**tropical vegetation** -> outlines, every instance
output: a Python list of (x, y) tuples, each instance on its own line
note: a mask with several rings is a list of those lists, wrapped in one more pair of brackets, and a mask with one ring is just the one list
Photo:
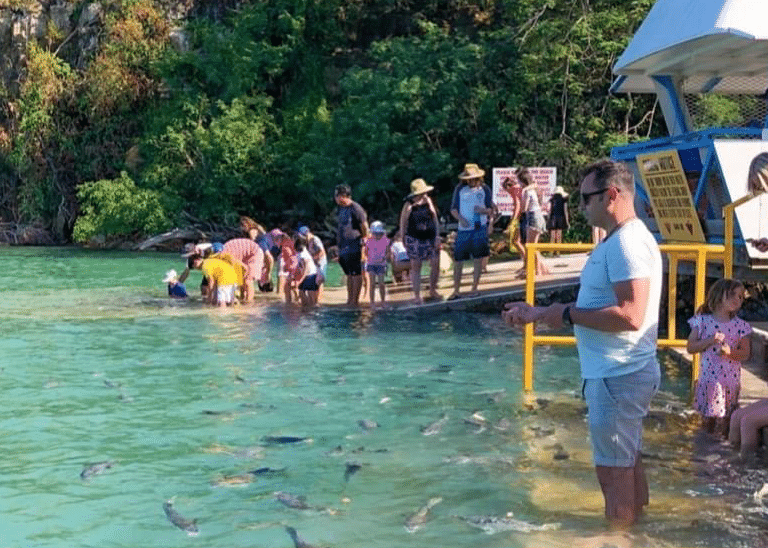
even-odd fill
[(45, 227), (60, 242), (87, 241), (97, 235), (134, 238), (172, 227), (201, 223), (233, 226), (242, 213), (271, 226), (315, 221), (320, 229), (333, 208), (332, 189), (341, 182), (351, 185), (355, 198), (376, 218), (394, 222), (412, 178), (422, 177), (436, 187), (437, 204), (446, 215), (452, 190), (465, 161), (487, 168), (521, 165), (556, 166), (560, 183), (572, 190), (580, 166), (607, 153), (615, 145), (666, 133), (652, 96), (610, 95), (611, 68), (652, 5), (652, 0), (198, 0), (197, 15), (175, 30), (158, 3), (150, 0), (108, 0), (98, 48), (83, 67), (75, 63), (80, 53), (55, 29), (29, 45), (18, 91), (5, 90), (0, 133), (0, 215), (4, 221)]

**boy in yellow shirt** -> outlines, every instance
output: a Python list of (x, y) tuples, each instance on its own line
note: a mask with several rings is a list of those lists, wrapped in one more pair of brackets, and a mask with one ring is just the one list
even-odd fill
[(207, 299), (211, 304), (215, 304), (221, 307), (234, 303), (234, 295), (237, 284), (237, 275), (233, 266), (224, 260), (215, 257), (204, 259), (198, 255), (193, 262), (194, 268), (202, 270), (204, 276), (208, 279), (209, 287)]

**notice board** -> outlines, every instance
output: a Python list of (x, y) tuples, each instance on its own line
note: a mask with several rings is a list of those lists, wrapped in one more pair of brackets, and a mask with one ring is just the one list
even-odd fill
[(666, 242), (693, 242), (702, 243), (706, 242), (678, 152), (673, 150), (638, 155), (635, 160), (646, 192), (650, 200), (652, 209), (660, 232)]

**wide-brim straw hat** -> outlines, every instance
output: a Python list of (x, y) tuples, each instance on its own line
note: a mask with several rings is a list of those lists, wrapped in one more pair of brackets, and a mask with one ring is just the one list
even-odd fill
[(465, 167), (463, 172), (459, 174), (458, 178), (464, 180), (472, 179), (481, 178), (485, 175), (485, 171), (479, 168), (478, 164), (470, 163), (466, 163)]
[(432, 186), (427, 184), (424, 179), (419, 178), (411, 181), (411, 193), (407, 197), (407, 199), (423, 194), (425, 194), (433, 190), (435, 188)]
[(557, 185), (554, 191), (554, 194), (558, 194), (567, 199), (568, 195), (568, 194), (561, 185)]

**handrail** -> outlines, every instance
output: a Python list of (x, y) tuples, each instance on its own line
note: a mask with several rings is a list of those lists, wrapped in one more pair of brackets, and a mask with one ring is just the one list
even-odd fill
[[(733, 235), (731, 229), (730, 236), (726, 235), (726, 245), (710, 244), (659, 244), (660, 251), (668, 255), (669, 274), (668, 281), (668, 299), (667, 306), (668, 338), (657, 340), (658, 347), (685, 347), (688, 340), (676, 338), (675, 314), (677, 298), (677, 280), (678, 261), (683, 260), (693, 260), (695, 264), (695, 286), (694, 305), (696, 310), (705, 300), (706, 266), (708, 259), (722, 260), (729, 277), (732, 270), (732, 245)], [(533, 350), (535, 345), (575, 345), (575, 338), (570, 336), (536, 335), (534, 322), (524, 325), (523, 350), (523, 389), (528, 392), (533, 391)], [(537, 243), (526, 245), (526, 268), (525, 303), (534, 306), (535, 280), (535, 252), (540, 251), (579, 252), (589, 251), (594, 248), (594, 244), (567, 244)], [(692, 386), (698, 377), (700, 361), (700, 354), (694, 354), (692, 361)], [(727, 252), (729, 239), (731, 253)]]

